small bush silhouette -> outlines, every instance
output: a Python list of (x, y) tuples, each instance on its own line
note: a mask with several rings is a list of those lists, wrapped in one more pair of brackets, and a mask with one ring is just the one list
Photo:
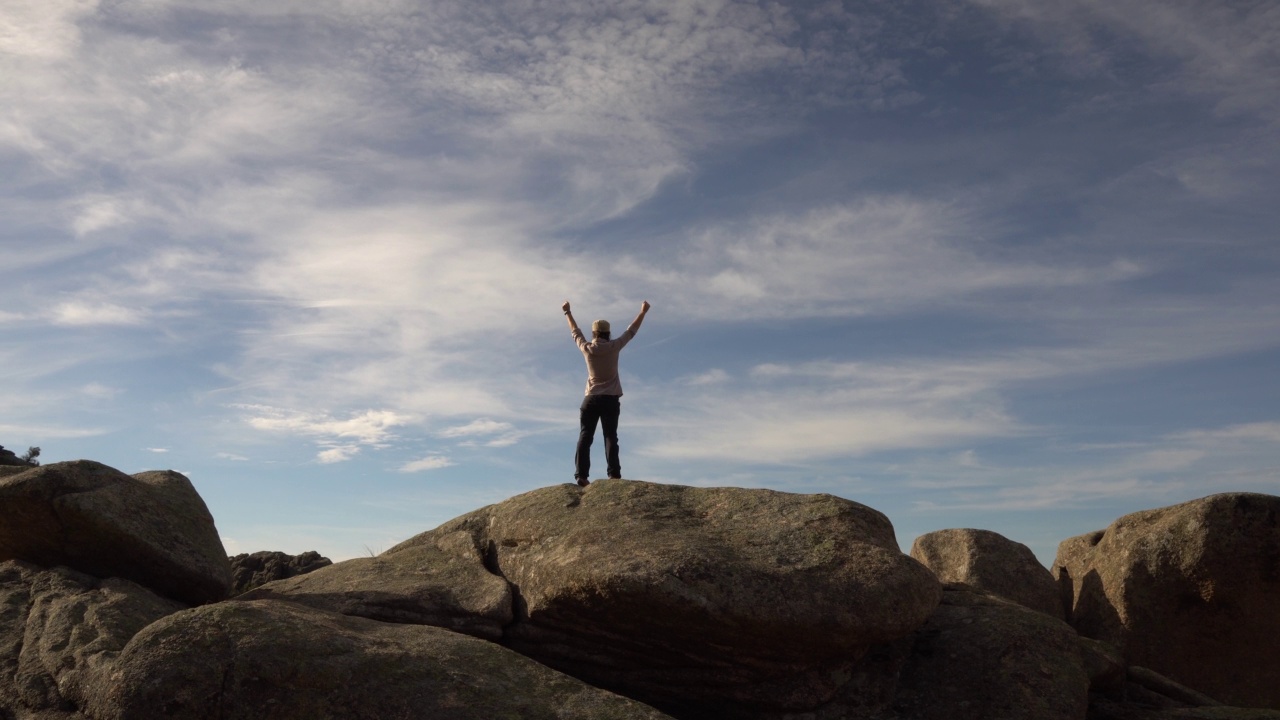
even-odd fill
[(30, 466), (38, 466), (41, 464), (37, 459), (41, 452), (41, 448), (34, 446), (30, 446), (25, 454), (18, 458)]

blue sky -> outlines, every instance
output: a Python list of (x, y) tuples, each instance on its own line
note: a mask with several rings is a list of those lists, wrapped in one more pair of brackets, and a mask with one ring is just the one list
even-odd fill
[(602, 316), (623, 327), (647, 298), (654, 308), (623, 356), (623, 475), (651, 481), (836, 493), (887, 513), (904, 548), (920, 533), (947, 527), (987, 527), (1029, 545), (1048, 563), (1060, 539), (1103, 527), (1121, 514), (1229, 490), (1280, 492), (1280, 131), (1280, 7), (1269, 1), (1029, 0), (762, 3), (721, 0), (394, 1), (0, 0), (0, 372), (4, 385), (0, 443), (19, 451), (38, 444), (46, 461), (92, 458), (129, 472), (170, 467), (189, 475), (212, 510), (229, 552), (317, 550), (337, 560), (379, 551), (461, 513), (530, 489), (570, 480), (584, 367), (558, 308), (568, 298), (582, 323)]

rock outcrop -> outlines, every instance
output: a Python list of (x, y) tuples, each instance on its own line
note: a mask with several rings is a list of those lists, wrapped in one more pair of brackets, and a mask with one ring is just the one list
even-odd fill
[[(1233, 493), (1122, 518), (1108, 530), (1065, 541), (1056, 568), (1075, 628), (1048, 612), (1032, 610), (1045, 596), (1043, 579), (1019, 544), (984, 531), (946, 531), (923, 537), (914, 550), (931, 569), (899, 552), (889, 520), (871, 508), (829, 496), (614, 481), (543, 488), (457, 518), (374, 557), (319, 567), (217, 603), (231, 574), (207, 511), (185, 477), (168, 471), (127, 475), (84, 461), (0, 471), (0, 720), (118, 720), (247, 718), (675, 718), (691, 720), (1280, 720), (1280, 710), (1223, 706), (1263, 702), (1277, 675), (1273, 645), (1280, 550), (1275, 534), (1279, 497)], [(327, 561), (312, 554), (259, 553), (236, 558), (245, 581), (306, 570)], [(941, 585), (934, 574), (971, 580)]]
[(0, 561), (16, 559), (47, 567), (63, 565), (100, 578), (123, 577), (188, 605), (225, 599), (231, 586), (230, 565), (208, 509), (187, 478), (173, 471), (146, 472), (130, 476), (102, 464), (84, 460), (51, 464), (0, 477)]
[(163, 717), (172, 720), (232, 718), (239, 720), (311, 720), (315, 718), (430, 718), (434, 720), (493, 720), (499, 718), (561, 720), (660, 720), (668, 716), (634, 701), (598, 689), (554, 671), (495, 644), (430, 626), (393, 625), (277, 601), (217, 603), (174, 614), (154, 623), (133, 638), (117, 662), (106, 699), (88, 713), (97, 720)]
[(1275, 638), (1280, 637), (1280, 496), (1229, 492), (1170, 507), (1125, 515), (1103, 531), (1068, 539), (1060, 545), (1054, 568), (1071, 599), (1070, 621), (1082, 635), (1109, 642), (1121, 650), (1130, 665), (1146, 666), (1217, 700), (1236, 706), (1280, 708), (1280, 652), (1275, 651)]
[[(697, 488), (629, 481), (600, 481), (583, 490), (569, 484), (536, 490), (456, 519), (346, 570), (343, 563), (281, 583), (270, 583), (247, 597), (289, 597), (313, 605), (390, 620), (387, 609), (421, 618), (464, 616), (457, 601), (481, 598), (493, 625), (479, 636), (499, 629), (503, 644), (563, 672), (685, 716), (752, 716), (765, 710), (802, 711), (822, 705), (848, 678), (849, 666), (873, 646), (900, 638), (918, 628), (937, 606), (941, 588), (931, 572), (899, 551), (889, 519), (869, 507), (831, 496), (726, 488)], [(510, 619), (494, 580), (500, 580), (510, 597)], [(396, 596), (370, 594), (400, 589)]]
[(331, 560), (314, 551), (307, 551), (295, 556), (277, 551), (261, 551), (249, 554), (240, 554), (229, 558), (232, 572), (232, 595), (237, 595), (272, 581), (286, 579), (309, 573), (332, 564)]
[(1039, 562), (1030, 548), (991, 531), (975, 529), (949, 529), (931, 532), (917, 538), (911, 549), (911, 556), (933, 570), (941, 582), (967, 584), (1060, 619), (1065, 616), (1058, 585), (1052, 574)]

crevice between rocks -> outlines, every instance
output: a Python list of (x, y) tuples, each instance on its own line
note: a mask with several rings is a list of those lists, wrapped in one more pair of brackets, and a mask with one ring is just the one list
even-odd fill
[(501, 636), (497, 643), (505, 647), (510, 645), (510, 631), (527, 618), (527, 605), (521, 593), (519, 586), (508, 579), (502, 571), (499, 562), (497, 543), (491, 539), (485, 539), (481, 556), (482, 564), (489, 573), (501, 579), (506, 583), (511, 595), (512, 619), (501, 627)]
[(226, 712), (226, 708), (227, 704), (226, 699), (229, 692), (232, 681), (234, 670), (234, 661), (224, 668), (218, 695), (218, 720), (228, 720)]

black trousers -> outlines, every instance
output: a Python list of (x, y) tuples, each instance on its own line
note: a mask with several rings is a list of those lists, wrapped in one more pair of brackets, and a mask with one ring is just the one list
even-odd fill
[(589, 479), (590, 465), (590, 451), (598, 423), (602, 425), (605, 445), (605, 455), (608, 477), (613, 478), (621, 477), (617, 429), (620, 410), (620, 397), (609, 395), (587, 395), (580, 408), (580, 432), (575, 455), (575, 479)]

